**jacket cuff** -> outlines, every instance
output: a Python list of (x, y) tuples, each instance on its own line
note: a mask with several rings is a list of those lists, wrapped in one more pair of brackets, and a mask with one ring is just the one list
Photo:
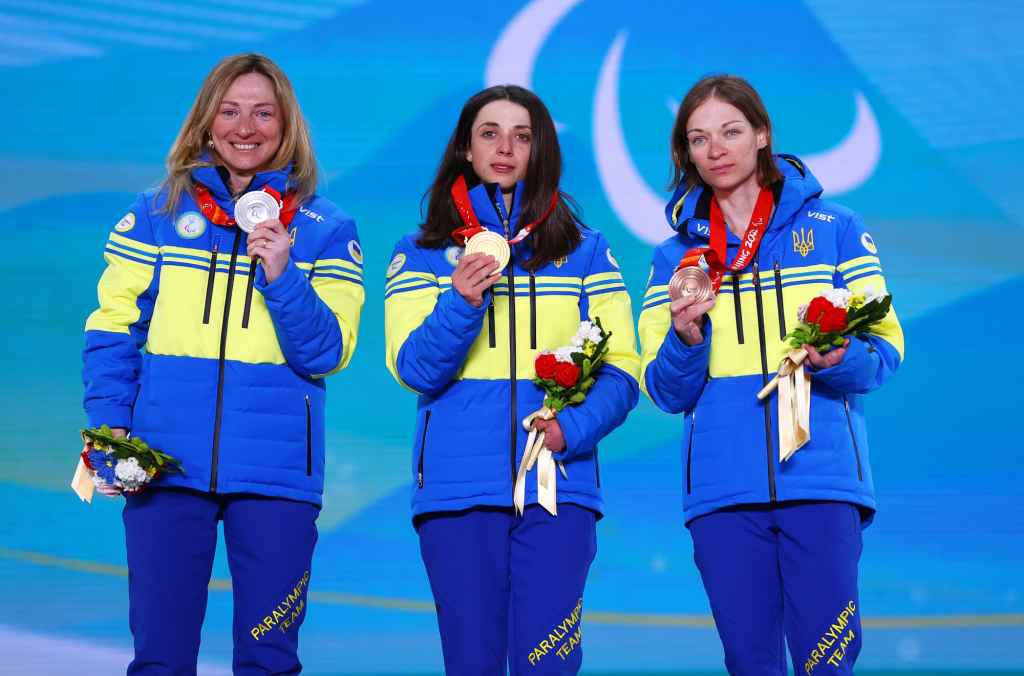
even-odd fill
[(274, 301), (280, 301), (294, 295), (307, 280), (302, 272), (290, 257), (287, 264), (279, 277), (272, 282), (267, 282), (263, 266), (259, 265), (255, 276), (254, 285), (267, 300)]
[(834, 366), (823, 369), (815, 369), (809, 362), (805, 362), (806, 370), (811, 374), (815, 382), (819, 382), (836, 391), (843, 394), (864, 392), (869, 388), (878, 369), (880, 359), (875, 349), (868, 341), (855, 337), (851, 337), (846, 353), (841, 361)]
[(90, 406), (86, 409), (87, 420), (90, 427), (97, 428), (105, 424), (111, 428), (119, 428), (130, 429), (131, 425), (133, 411), (131, 406), (106, 404)]

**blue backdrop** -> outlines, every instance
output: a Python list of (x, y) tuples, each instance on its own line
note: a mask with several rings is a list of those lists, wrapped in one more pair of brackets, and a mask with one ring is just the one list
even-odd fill
[[(638, 309), (653, 243), (668, 233), (661, 214), (669, 171), (667, 144), (675, 108), (690, 84), (710, 71), (742, 74), (760, 90), (774, 119), (776, 149), (803, 156), (834, 198), (862, 213), (874, 237), (907, 334), (907, 359), (894, 380), (867, 402), (880, 512), (865, 536), (861, 603), (868, 631), (861, 666), (1024, 668), (1024, 524), (1018, 344), (1024, 249), (1024, 92), (1024, 8), (1018, 3), (804, 1), (705, 3), (540, 0), (524, 3), (226, 0), (167, 3), (154, 0), (0, 0), (0, 91), (4, 133), (0, 145), (0, 227), (7, 245), (0, 285), (9, 323), (4, 331), (3, 451), (0, 455), (0, 585), (6, 608), (0, 619), (0, 652), (23, 673), (114, 674), (129, 657), (126, 572), (119, 502), (102, 498), (85, 506), (68, 489), (82, 424), (80, 362), (83, 322), (94, 303), (103, 242), (136, 193), (160, 180), (162, 161), (205, 74), (221, 56), (245, 50), (262, 50), (289, 72), (313, 131), (327, 195), (356, 217), (365, 252), (367, 297), (358, 351), (349, 369), (329, 382), (327, 490), (312, 581), (312, 603), (301, 639), (309, 673), (439, 671), (441, 662), (431, 598), (408, 517), (408, 465), (414, 401), (384, 370), (382, 305), (384, 269), (394, 241), (418, 224), (419, 202), (465, 98), (485, 85), (508, 81), (530, 86), (544, 98), (559, 123), (566, 168), (564, 186), (583, 205), (585, 220), (608, 235)], [(607, 505), (586, 597), (586, 664), (589, 670), (717, 668), (722, 658), (681, 518), (680, 418), (661, 414), (645, 401), (602, 447)], [(203, 673), (229, 673), (230, 602), (225, 561), (219, 555), (204, 630)]]

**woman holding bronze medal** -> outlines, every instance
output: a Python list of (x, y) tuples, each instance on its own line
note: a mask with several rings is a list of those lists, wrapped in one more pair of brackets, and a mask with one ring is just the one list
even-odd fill
[(362, 258), (354, 222), (316, 192), (317, 170), (308, 131), (287, 76), (265, 56), (246, 54), (223, 59), (207, 76), (169, 154), (167, 175), (160, 188), (141, 194), (109, 235), (104, 255), (107, 265), (99, 284), (100, 307), (87, 319), (84, 356), (85, 409), (92, 426), (106, 425), (179, 458), (184, 473), (161, 475), (142, 491), (127, 493), (123, 515), (129, 572), (130, 622), (136, 650), (128, 674), (194, 674), (219, 523), (223, 520), (234, 602), (234, 674), (299, 673), (298, 631), (303, 621), (323, 488), (325, 376), (344, 368), (353, 354), (363, 298)]
[[(436, 605), (447, 674), (576, 674), (581, 664), (583, 588), (596, 548), (596, 523), (602, 509), (597, 443), (622, 421), (638, 399), (638, 365), (629, 298), (616, 262), (601, 234), (582, 225), (560, 188), (561, 156), (555, 126), (544, 104), (532, 93), (517, 86), (496, 86), (475, 94), (465, 104), (431, 187), (425, 223), (398, 243), (387, 271), (385, 310), (388, 367), (400, 384), (420, 395), (411, 469), (413, 517)], [(609, 333), (607, 354), (581, 404), (564, 408), (551, 419), (533, 418), (546, 394), (532, 379), (544, 375), (567, 384), (580, 375), (576, 364), (566, 358), (575, 336), (585, 351), (602, 332)], [(549, 481), (542, 478), (542, 463), (523, 462), (528, 427), (544, 430), (551, 459)]]
[(810, 441), (788, 459), (781, 459), (775, 396), (759, 402), (757, 396), (790, 349), (784, 339), (798, 323), (798, 308), (833, 287), (861, 295), (886, 291), (875, 245), (856, 213), (820, 198), (821, 185), (797, 157), (771, 154), (771, 122), (757, 92), (745, 81), (728, 75), (702, 79), (689, 91), (679, 109), (671, 141), (676, 190), (665, 211), (675, 234), (656, 249), (640, 321), (643, 362), (642, 386), (657, 406), (670, 413), (684, 413), (684, 511), (698, 565), (725, 651), (726, 667), (733, 674), (786, 674), (786, 640), (797, 674), (851, 673), (861, 646), (861, 623), (856, 580), (862, 530), (875, 511), (862, 396), (887, 381), (903, 358), (903, 334), (892, 310), (878, 325), (823, 354), (807, 346), (807, 369), (811, 372)]

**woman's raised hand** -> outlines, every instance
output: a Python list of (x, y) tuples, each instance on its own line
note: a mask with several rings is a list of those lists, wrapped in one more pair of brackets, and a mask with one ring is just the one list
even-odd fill
[(475, 253), (462, 256), (452, 274), (452, 284), (456, 291), (469, 303), (475, 307), (480, 307), (483, 302), (483, 293), (495, 283), (501, 276), (501, 271), (495, 258), (489, 254), (483, 253)]
[(713, 308), (715, 303), (715, 298), (697, 303), (695, 296), (683, 296), (671, 302), (670, 309), (674, 329), (682, 341), (689, 346), (700, 344), (704, 339), (702, 332), (705, 314)]

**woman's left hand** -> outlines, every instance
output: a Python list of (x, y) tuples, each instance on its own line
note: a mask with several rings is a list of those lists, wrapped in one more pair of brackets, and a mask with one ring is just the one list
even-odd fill
[(549, 420), (542, 419), (538, 417), (532, 421), (534, 429), (545, 432), (545, 440), (544, 445), (549, 451), (558, 452), (564, 450), (566, 445), (562, 431), (556, 417)]
[(803, 347), (807, 353), (807, 361), (816, 369), (825, 369), (836, 365), (842, 361), (847, 351), (849, 340), (847, 338), (842, 346), (831, 350), (822, 354), (813, 346), (805, 344)]
[(272, 283), (281, 275), (285, 268), (289, 259), (290, 249), (290, 237), (284, 225), (278, 219), (272, 219), (257, 224), (253, 232), (249, 234), (247, 244), (247, 253), (251, 258), (258, 257), (262, 263), (267, 282)]

